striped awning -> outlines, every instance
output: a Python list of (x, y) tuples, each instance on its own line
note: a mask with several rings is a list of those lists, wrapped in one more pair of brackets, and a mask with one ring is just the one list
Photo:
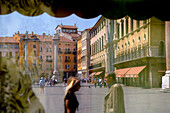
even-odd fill
[(125, 77), (125, 74), (132, 68), (125, 68), (121, 69), (115, 70), (116, 77)]
[(98, 72), (94, 75), (99, 75), (104, 71), (99, 71), (101, 72)]
[(94, 72), (89, 75), (90, 76), (96, 75), (95, 74), (96, 72)]
[(136, 77), (134, 78), (138, 77), (139, 73), (147, 66), (140, 66), (138, 67), (134, 67), (130, 68), (130, 70), (126, 73), (125, 77)]
[(145, 69), (146, 66), (141, 66), (137, 67), (132, 67), (126, 68), (115, 70), (116, 76), (116, 77), (120, 77), (131, 78), (137, 78), (142, 70)]

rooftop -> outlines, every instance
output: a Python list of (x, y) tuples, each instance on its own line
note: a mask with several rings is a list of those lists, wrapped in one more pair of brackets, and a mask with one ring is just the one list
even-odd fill
[(19, 43), (17, 41), (12, 38), (14, 37), (0, 37), (0, 43)]

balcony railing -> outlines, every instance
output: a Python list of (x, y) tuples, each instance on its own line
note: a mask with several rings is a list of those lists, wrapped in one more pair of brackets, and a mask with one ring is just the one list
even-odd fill
[(52, 59), (46, 59), (46, 62), (52, 62)]
[(157, 47), (149, 47), (151, 48), (147, 47), (142, 47), (144, 48), (135, 49), (131, 49), (131, 51), (128, 50), (126, 53), (124, 50), (122, 54), (119, 53), (121, 52), (117, 53), (117, 57), (115, 59), (115, 63), (123, 62), (139, 58), (148, 57), (165, 57), (165, 53), (163, 50), (163, 52)]

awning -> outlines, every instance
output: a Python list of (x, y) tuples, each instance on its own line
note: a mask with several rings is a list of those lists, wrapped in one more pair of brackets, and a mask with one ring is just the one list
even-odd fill
[[(168, 7), (169, 9), (169, 1), (167, 0), (116, 0), (106, 0), (104, 1), (96, 2), (96, 0), (86, 0), (86, 3), (90, 3), (88, 5), (88, 9), (86, 5), (82, 5), (80, 1), (78, 0), (50, 0), (24, 0), (24, 3), (23, 0), (3, 0), (3, 2), (0, 2), (0, 6), (1, 10), (0, 11), (0, 15), (10, 14), (11, 13), (15, 11), (17, 11), (22, 14), (28, 16), (37, 16), (42, 14), (45, 12), (52, 16), (57, 17), (65, 17), (70, 15), (74, 13), (80, 17), (85, 18), (93, 18), (101, 14), (102, 15), (108, 18), (113, 19), (118, 19), (128, 15), (134, 19), (146, 19), (151, 17), (154, 16), (160, 19), (166, 20), (170, 20), (169, 15), (167, 15), (169, 12)], [(90, 8), (93, 7), (93, 9)], [(108, 7), (103, 7), (106, 6)]]
[(138, 67), (134, 67), (126, 68), (115, 70), (116, 76), (116, 77), (120, 77), (133, 78), (137, 78), (142, 70), (147, 66), (140, 66)]
[(124, 69), (119, 69), (115, 70), (116, 77), (125, 77), (125, 74), (132, 68), (122, 68)]
[(96, 75), (95, 74), (96, 72), (94, 72), (89, 75), (90, 76)]
[(107, 72), (105, 75), (105, 79), (108, 75), (108, 74)]
[[(147, 66), (141, 66), (139, 67), (133, 67), (126, 73), (126, 77), (135, 77), (133, 76), (139, 75), (139, 73)], [(137, 76), (137, 77), (138, 77), (139, 76)]]
[(104, 71), (99, 71), (101, 72), (98, 72), (94, 75), (99, 75)]

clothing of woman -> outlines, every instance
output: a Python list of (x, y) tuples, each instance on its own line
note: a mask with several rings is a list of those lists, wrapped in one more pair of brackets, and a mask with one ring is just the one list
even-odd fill
[(73, 77), (70, 77), (68, 80), (66, 89), (65, 90), (64, 105), (65, 109), (65, 113), (76, 113), (76, 109), (78, 110), (79, 103), (76, 97), (75, 92), (79, 90), (80, 88), (80, 82), (77, 78)]

